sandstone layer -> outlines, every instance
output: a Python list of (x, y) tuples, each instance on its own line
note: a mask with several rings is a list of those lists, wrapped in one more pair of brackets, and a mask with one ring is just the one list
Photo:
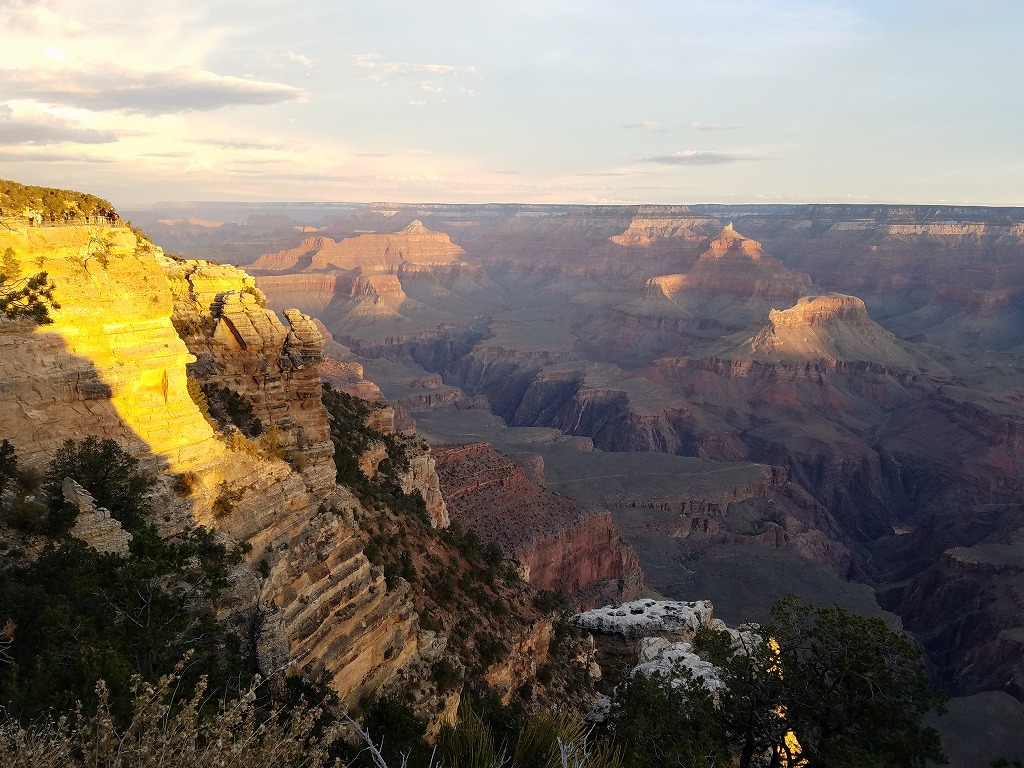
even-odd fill
[(451, 517), (465, 528), (475, 530), (484, 541), (497, 543), (506, 554), (522, 563), (524, 577), (537, 588), (557, 591), (570, 597), (579, 604), (592, 604), (611, 599), (626, 599), (639, 593), (642, 577), (634, 551), (623, 542), (607, 511), (590, 508), (555, 494), (529, 481), (515, 461), (484, 444), (435, 448), (438, 474)]
[[(398, 670), (430, 654), (418, 645), (417, 618), (405, 587), (388, 590), (382, 573), (367, 562), (352, 513), (362, 505), (334, 482), (326, 413), (320, 401), (318, 370), (322, 338), (308, 318), (289, 312), (289, 329), (257, 305), (252, 280), (236, 269), (169, 260), (124, 229), (104, 227), (62, 227), (0, 232), (0, 248), (13, 247), (25, 272), (44, 268), (52, 277), (60, 308), (52, 310), (53, 324), (39, 327), (17, 322), (0, 323), (0, 371), (4, 383), (0, 404), (4, 433), (28, 467), (40, 468), (66, 438), (112, 437), (154, 471), (179, 474), (183, 491), (171, 491), (172, 474), (163, 474), (154, 496), (155, 522), (166, 535), (200, 524), (216, 530), (221, 539), (252, 545), (249, 561), (236, 576), (228, 610), (252, 628), (262, 672), (272, 675), (290, 667), (321, 672), (344, 701), (354, 701), (395, 681)], [(218, 439), (189, 393), (186, 365), (193, 365), (193, 373), (235, 387), (277, 431), (284, 448), (303, 456), (301, 474), (257, 444), (228, 435)], [(80, 512), (75, 534), (101, 549), (122, 551), (125, 537), (103, 512), (90, 507), (87, 496), (68, 486)]]

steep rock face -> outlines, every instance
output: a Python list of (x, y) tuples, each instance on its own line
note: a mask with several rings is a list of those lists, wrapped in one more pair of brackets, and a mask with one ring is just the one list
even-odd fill
[(1024, 539), (1024, 507), (1017, 503), (989, 505), (960, 505), (955, 516), (944, 514), (943, 507), (936, 506), (930, 517), (892, 541), (878, 543), (873, 555), (891, 566), (880, 594), (880, 603), (892, 610), (899, 610), (927, 651), (932, 673), (955, 695), (967, 695), (986, 690), (1001, 690), (1020, 699), (1024, 694), (1024, 666), (1021, 653), (1024, 642), (1024, 617), (1019, 609), (1024, 596), (1024, 559), (1021, 555), (1021, 543)]
[(299, 462), (306, 482), (315, 493), (326, 493), (334, 484), (333, 451), (326, 414), (321, 401), (319, 369), (324, 341), (310, 318), (292, 309), (284, 312), (290, 328), (285, 329), (275, 313), (260, 307), (260, 295), (252, 284), (252, 278), (236, 268), (209, 265), (201, 262), (169, 263), (167, 271), (177, 299), (175, 310), (179, 326), (196, 325), (212, 326), (211, 332), (189, 334), (185, 338), (196, 359), (188, 368), (195, 378), (232, 389), (249, 402), (265, 426), (279, 429), (282, 448), (303, 457)]
[(527, 632), (517, 638), (505, 659), (489, 666), (484, 675), (484, 679), (489, 686), (496, 691), (503, 704), (508, 704), (518, 688), (523, 682), (536, 680), (538, 669), (548, 662), (548, 652), (553, 630), (551, 620), (543, 619), (530, 626)]
[(362, 553), (362, 543), (350, 514), (360, 506), (352, 496), (343, 496), (306, 520), (296, 520), (292, 529), (279, 530), (277, 539), (264, 551), (269, 573), (260, 594), (264, 632), (271, 632), (279, 620), (287, 645), (287, 658), (315, 677), (324, 672), (342, 699), (350, 702), (364, 694), (381, 690), (403, 666), (419, 658), (418, 621), (409, 598), (407, 585), (389, 592), (380, 569), (371, 566)]
[(452, 518), (464, 527), (476, 530), (485, 541), (494, 542), (522, 564), (527, 580), (539, 589), (558, 590), (581, 604), (591, 604), (606, 599), (620, 599), (638, 594), (642, 579), (635, 553), (622, 540), (607, 511), (588, 508), (529, 482), (515, 461), (483, 443), (464, 446), (435, 448), (435, 453), (442, 491)]
[(102, 553), (115, 553), (121, 555), (127, 555), (132, 535), (124, 531), (119, 521), (111, 517), (109, 510), (97, 506), (93, 497), (79, 484), (70, 478), (64, 478), (62, 489), (64, 500), (77, 510), (77, 516), (70, 532), (72, 536), (84, 542), (89, 546)]
[[(322, 341), (307, 317), (289, 315), (290, 330), (255, 304), (250, 279), (236, 269), (175, 262), (138, 244), (130, 230), (104, 227), (62, 227), (0, 233), (0, 246), (14, 248), (26, 270), (43, 268), (52, 275), (61, 307), (53, 311), (54, 324), (38, 328), (22, 323), (0, 323), (0, 422), (27, 467), (42, 467), (64, 439), (93, 435), (113, 438), (154, 470), (178, 473), (188, 490), (171, 492), (169, 475), (161, 475), (153, 505), (161, 514), (153, 520), (168, 535), (200, 523), (216, 530), (221, 537), (253, 546), (248, 562), (234, 575), (228, 611), (253, 621), (260, 664), (268, 675), (288, 665), (327, 673), (329, 682), (347, 702), (392, 684), (400, 667), (421, 660), (416, 615), (403, 588), (388, 591), (381, 572), (365, 559), (351, 512), (361, 506), (324, 471), (331, 457), (317, 374)], [(195, 360), (171, 323), (175, 304), (181, 311), (173, 318), (205, 360), (210, 375), (240, 388), (309, 460), (302, 475), (248, 443), (238, 446), (218, 440), (187, 391), (186, 364)], [(80, 509), (76, 534), (100, 549), (121, 551), (125, 534), (73, 487), (68, 488)]]
[(436, 469), (436, 460), (429, 447), (422, 445), (416, 445), (415, 450), (409, 451), (409, 470), (401, 476), (403, 491), (408, 494), (418, 491), (423, 498), (433, 526), (440, 529), (447, 528), (450, 523), (450, 517), (440, 485), (440, 479)]
[(115, 439), (156, 467), (186, 471), (224, 452), (188, 394), (184, 365), (193, 358), (171, 325), (171, 294), (157, 258), (137, 250), (134, 236), (126, 229), (84, 226), (0, 231), (0, 249), (11, 247), (20, 258), (23, 275), (45, 270), (52, 279), (61, 308), (51, 311), (52, 325), (4, 322), (0, 326), (0, 379), (5, 383), (0, 399), (0, 422), (23, 463), (32, 468), (41, 468), (65, 438), (93, 435)]

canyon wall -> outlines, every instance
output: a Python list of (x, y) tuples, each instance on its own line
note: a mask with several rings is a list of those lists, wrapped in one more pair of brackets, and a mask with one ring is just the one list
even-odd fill
[[(53, 280), (59, 308), (52, 309), (52, 325), (0, 322), (0, 417), (5, 434), (27, 466), (41, 469), (65, 438), (111, 437), (161, 475), (152, 503), (155, 523), (166, 536), (199, 524), (214, 529), (222, 539), (251, 545), (251, 553), (233, 575), (232, 611), (250, 626), (262, 672), (272, 674), (291, 667), (325, 675), (342, 700), (353, 701), (393, 683), (403, 666), (430, 661), (438, 644), (419, 643), (418, 621), (405, 587), (388, 590), (382, 572), (366, 560), (353, 514), (362, 504), (334, 482), (326, 412), (320, 402), (318, 370), (322, 338), (306, 317), (289, 312), (289, 329), (255, 303), (252, 280), (236, 269), (173, 261), (150, 249), (125, 228), (63, 227), (0, 232), (0, 248), (13, 247), (25, 272), (45, 269)], [(190, 395), (186, 365), (197, 375), (237, 388), (279, 432), (301, 473), (251, 441), (218, 436)], [(182, 329), (193, 351), (180, 338), (175, 325)]]
[(607, 511), (591, 508), (555, 494), (528, 480), (514, 460), (496, 451), (488, 444), (435, 447), (438, 473), (452, 519), (465, 528), (475, 530), (484, 541), (498, 544), (507, 556), (519, 560), (525, 578), (537, 588), (557, 591), (570, 597), (575, 604), (598, 604), (637, 596), (643, 583), (635, 552), (622, 540)]

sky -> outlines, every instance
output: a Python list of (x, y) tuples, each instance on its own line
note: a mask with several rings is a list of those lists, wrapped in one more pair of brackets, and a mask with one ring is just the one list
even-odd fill
[(272, 200), (587, 203), (651, 203), (846, 202), (1024, 205), (1024, 2), (1005, 0), (518, 0), (412, 2), (408, 0), (160, 0), (0, 0), (0, 178), (93, 192), (124, 208), (171, 200)]

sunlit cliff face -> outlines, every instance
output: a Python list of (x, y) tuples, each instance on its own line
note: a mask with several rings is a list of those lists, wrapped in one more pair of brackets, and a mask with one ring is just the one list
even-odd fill
[(25, 275), (46, 271), (55, 285), (54, 295), (61, 308), (51, 310), (52, 324), (40, 326), (20, 322), (0, 324), (0, 378), (6, 385), (0, 397), (0, 420), (29, 465), (41, 463), (68, 436), (102, 435), (133, 446), (136, 454), (152, 453), (165, 468), (180, 473), (219, 456), (224, 450), (188, 393), (185, 364), (194, 359), (171, 325), (172, 295), (155, 256), (137, 247), (136, 237), (127, 229), (93, 226), (36, 227), (0, 232), (0, 249), (13, 247)]

